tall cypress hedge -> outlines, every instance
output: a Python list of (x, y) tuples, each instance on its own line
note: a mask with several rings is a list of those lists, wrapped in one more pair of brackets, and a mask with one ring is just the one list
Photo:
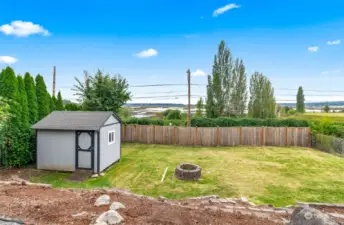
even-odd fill
[(21, 113), (20, 117), (21, 121), (21, 125), (28, 128), (29, 126), (29, 113), (27, 96), (23, 79), (21, 76), (17, 76), (18, 85), (19, 103), (21, 107)]
[(35, 79), (36, 85), (36, 93), (38, 108), (38, 120), (40, 120), (42, 119), (50, 113), (51, 103), (50, 99), (51, 99), (46, 87), (46, 85), (42, 76), (38, 74)]
[(60, 110), (58, 111), (64, 110), (63, 102), (61, 93), (59, 90), (57, 97), (56, 106), (56, 110)]
[(29, 120), (30, 124), (33, 124), (37, 122), (38, 120), (38, 109), (36, 93), (35, 89), (35, 85), (33, 77), (29, 74), (31, 73), (25, 73), (24, 79), (25, 89), (27, 96), (28, 105), (29, 113)]
[(5, 166), (21, 166), (26, 164), (32, 160), (32, 152), (29, 145), (30, 133), (27, 124), (23, 124), (21, 114), (22, 113), (21, 96), (19, 91), (17, 78), (12, 68), (8, 67), (1, 71), (0, 80), (0, 96), (8, 100), (9, 104), (9, 110), (11, 117), (8, 127), (5, 131), (4, 138), (5, 142), (2, 149), (1, 154), (1, 158)]

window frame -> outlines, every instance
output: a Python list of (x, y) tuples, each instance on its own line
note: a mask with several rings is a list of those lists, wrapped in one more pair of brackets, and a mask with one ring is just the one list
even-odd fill
[[(116, 130), (109, 130), (108, 133), (108, 145), (114, 144), (116, 141), (115, 140), (115, 136)], [(110, 134), (112, 137), (112, 141), (110, 136)], [(112, 134), (114, 135), (111, 135)]]

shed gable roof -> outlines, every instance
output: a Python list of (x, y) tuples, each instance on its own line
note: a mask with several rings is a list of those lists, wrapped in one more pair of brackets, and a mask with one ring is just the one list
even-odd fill
[(44, 118), (32, 126), (33, 129), (41, 129), (64, 130), (99, 130), (104, 124), (110, 116), (114, 116), (119, 122), (121, 122), (118, 116), (109, 111), (102, 112), (74, 111), (54, 111)]

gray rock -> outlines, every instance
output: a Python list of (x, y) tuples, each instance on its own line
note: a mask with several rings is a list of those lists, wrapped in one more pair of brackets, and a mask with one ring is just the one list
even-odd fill
[(308, 207), (302, 208), (304, 207), (297, 207), (294, 211), (291, 217), (291, 219), (289, 225), (339, 225), (338, 223), (327, 215), (318, 210)]
[(96, 223), (95, 225), (109, 225), (105, 222), (98, 222), (100, 223)]
[(248, 198), (246, 197), (241, 197), (240, 200), (241, 202), (246, 203), (248, 202)]
[(72, 217), (80, 217), (88, 215), (87, 212), (83, 211), (79, 213), (77, 213), (72, 215)]
[(159, 196), (158, 200), (163, 202), (169, 199), (167, 199), (167, 198), (163, 196)]
[(124, 220), (122, 216), (117, 212), (113, 210), (108, 210), (110, 211), (105, 212), (98, 217), (96, 221), (96, 224), (100, 225), (98, 224), (104, 223), (109, 225), (118, 224), (122, 222)]
[(122, 203), (118, 202), (113, 202), (110, 206), (110, 210), (115, 210), (123, 208), (125, 208), (125, 207)]
[(0, 216), (0, 225), (20, 225), (24, 224), (24, 222), (20, 220), (12, 218), (11, 218)]
[(95, 178), (99, 177), (99, 175), (98, 174), (94, 174), (90, 177)]
[(109, 195), (102, 195), (96, 200), (95, 205), (95, 206), (99, 206), (108, 205), (110, 204), (110, 200), (111, 200)]

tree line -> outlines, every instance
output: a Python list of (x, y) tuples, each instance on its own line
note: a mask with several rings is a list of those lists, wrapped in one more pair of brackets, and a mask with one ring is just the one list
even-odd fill
[[(279, 109), (274, 96), (274, 89), (271, 82), (263, 73), (255, 72), (251, 75), (249, 83), (249, 89), (247, 86), (247, 75), (245, 66), (243, 60), (239, 58), (234, 59), (229, 48), (228, 48), (223, 40), (218, 47), (217, 53), (214, 57), (214, 61), (211, 75), (208, 75), (208, 79), (206, 99), (204, 105), (202, 97), (200, 98), (196, 105), (196, 116), (203, 116), (203, 109), (205, 109), (205, 114), (207, 118), (215, 118), (231, 116), (242, 116), (247, 115), (253, 118), (260, 118), (264, 119), (269, 118), (274, 118)], [(297, 100), (296, 112), (305, 113), (305, 98), (303, 92), (302, 87), (299, 87), (296, 100)]]

